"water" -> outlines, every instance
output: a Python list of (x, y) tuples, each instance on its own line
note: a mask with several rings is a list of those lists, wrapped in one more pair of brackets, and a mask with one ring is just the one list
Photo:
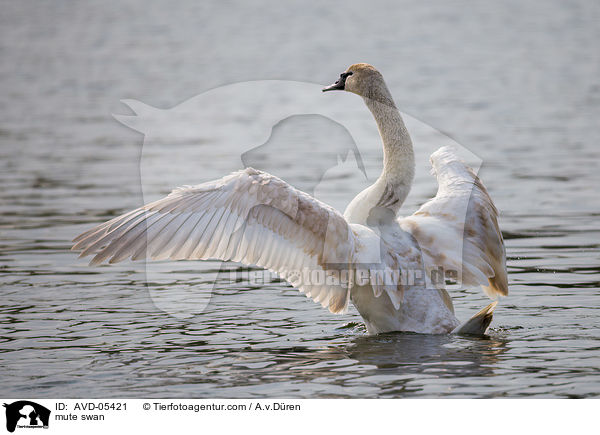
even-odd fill
[[(600, 56), (598, 52), (600, 5), (585, 1), (563, 2), (530, 2), (374, 3), (365, 17), (364, 2), (346, 1), (343, 7), (296, 2), (284, 8), (268, 3), (191, 2), (180, 8), (138, 1), (107, 3), (5, 2), (0, 20), (1, 185), (0, 278), (2, 284), (0, 368), (4, 396), (20, 397), (510, 397), (597, 397), (600, 390), (600, 320), (599, 176)], [(69, 251), (71, 239), (84, 229), (143, 203), (140, 175), (143, 136), (115, 122), (110, 113), (128, 113), (118, 100), (129, 97), (166, 109), (209, 89), (238, 81), (276, 79), (329, 84), (349, 63), (368, 61), (382, 70), (401, 110), (447, 134), (482, 158), (481, 175), (499, 209), (507, 247), (510, 294), (498, 307), (488, 339), (398, 334), (368, 337), (354, 308), (345, 316), (333, 316), (280, 281), (257, 285), (219, 279), (209, 306), (201, 313), (181, 320), (158, 309), (152, 295), (188, 298), (190, 289), (204, 286), (217, 275), (218, 263), (161, 263), (153, 277), (140, 262), (91, 268)], [(263, 164), (296, 185), (312, 186), (305, 173), (313, 168), (305, 150), (324, 150), (331, 135), (345, 142), (344, 132), (321, 117), (292, 117), (273, 132), (272, 142), (294, 145)], [(179, 175), (191, 183), (218, 176), (227, 156), (212, 152), (208, 166), (201, 158), (182, 168)], [(408, 214), (436, 191), (426, 165), (419, 163), (416, 185), (404, 208)], [(477, 290), (453, 292), (458, 317), (464, 319), (487, 303)], [(360, 189), (357, 183), (341, 175), (329, 190), (342, 196)], [(148, 195), (162, 195), (175, 186), (167, 176), (162, 185), (150, 185)], [(361, 120), (360, 101), (347, 108)], [(435, 137), (422, 136), (418, 142), (435, 147)], [(171, 148), (174, 159), (182, 148)], [(365, 129), (373, 127), (365, 115)], [(367, 167), (375, 157), (365, 156)]]

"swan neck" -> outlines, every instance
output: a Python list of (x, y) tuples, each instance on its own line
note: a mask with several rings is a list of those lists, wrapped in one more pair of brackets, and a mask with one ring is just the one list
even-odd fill
[(380, 91), (376, 98), (365, 98), (365, 102), (375, 119), (383, 144), (383, 171), (378, 182), (383, 183), (396, 194), (397, 203), (390, 208), (397, 210), (404, 201), (410, 190), (414, 176), (415, 165), (412, 141), (401, 116), (394, 103), (386, 87), (384, 91)]

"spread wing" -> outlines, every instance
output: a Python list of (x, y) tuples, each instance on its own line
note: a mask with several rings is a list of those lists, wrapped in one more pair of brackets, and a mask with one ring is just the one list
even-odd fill
[(89, 264), (114, 263), (128, 259), (213, 259), (230, 260), (258, 266), (274, 271), (308, 296), (334, 313), (342, 312), (347, 308), (349, 297), (348, 286), (325, 280), (307, 282), (305, 273), (314, 271), (331, 273), (332, 266), (347, 270), (354, 247), (354, 235), (341, 214), (331, 207), (300, 191), (274, 176), (248, 167), (218, 180), (194, 186), (178, 188), (166, 197), (108, 221), (78, 236), (72, 250), (82, 250), (81, 256), (95, 255)]
[(508, 294), (505, 247), (497, 220), (498, 212), (482, 182), (467, 165), (463, 163), (450, 147), (443, 147), (431, 155), (431, 161), (439, 186), (437, 194), (434, 198), (426, 203), (413, 215), (400, 220), (401, 228), (412, 234), (420, 246), (429, 276), (432, 270), (442, 267), (444, 271), (456, 271), (459, 282), (467, 286), (481, 286), (488, 297), (493, 298)]

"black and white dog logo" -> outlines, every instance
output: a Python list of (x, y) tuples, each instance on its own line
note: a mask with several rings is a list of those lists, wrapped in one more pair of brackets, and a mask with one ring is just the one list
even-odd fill
[(48, 428), (51, 411), (43, 406), (31, 401), (22, 400), (7, 404), (2, 405), (6, 408), (6, 427), (9, 432), (14, 432), (16, 428)]

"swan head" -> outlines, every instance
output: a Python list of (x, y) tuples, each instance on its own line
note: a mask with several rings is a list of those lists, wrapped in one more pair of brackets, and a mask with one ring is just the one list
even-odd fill
[(358, 63), (350, 66), (342, 73), (335, 83), (322, 89), (323, 92), (337, 90), (347, 91), (358, 95), (364, 98), (371, 99), (381, 102), (391, 103), (393, 106), (393, 102), (382, 75), (376, 68), (369, 64), (365, 63)]

